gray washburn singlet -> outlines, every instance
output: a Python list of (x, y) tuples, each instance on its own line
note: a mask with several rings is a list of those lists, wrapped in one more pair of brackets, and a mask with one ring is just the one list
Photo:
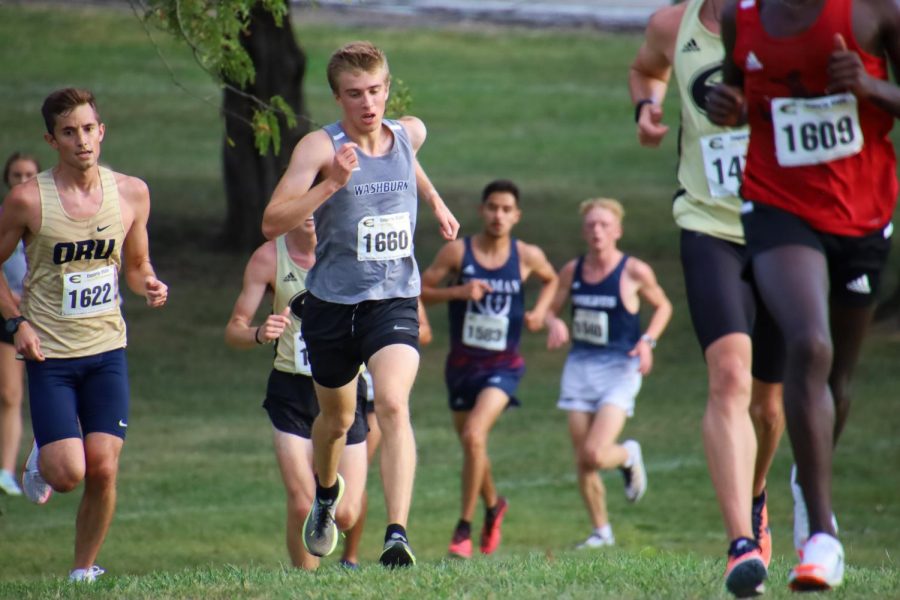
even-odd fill
[[(354, 304), (368, 300), (417, 297), (420, 293), (420, 277), (413, 250), (413, 236), (416, 224), (417, 200), (414, 153), (405, 130), (399, 122), (384, 119), (384, 125), (391, 129), (394, 141), (389, 153), (375, 158), (357, 150), (359, 169), (353, 172), (349, 182), (321, 205), (314, 213), (317, 238), (316, 261), (307, 278), (308, 289), (316, 297), (324, 301), (341, 304)], [(336, 150), (350, 140), (338, 122), (325, 126)]]

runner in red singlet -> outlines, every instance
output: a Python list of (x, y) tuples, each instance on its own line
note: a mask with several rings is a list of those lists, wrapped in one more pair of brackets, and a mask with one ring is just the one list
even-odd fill
[(722, 83), (708, 97), (709, 118), (720, 125), (733, 125), (747, 118), (752, 129), (743, 186), (743, 220), (750, 259), (748, 272), (785, 338), (787, 360), (784, 387), (786, 417), (796, 464), (799, 502), (808, 514), (808, 539), (798, 549), (802, 560), (788, 578), (794, 590), (827, 589), (839, 585), (843, 577), (843, 555), (831, 509), (831, 470), (833, 449), (849, 410), (849, 383), (874, 306), (874, 298), (890, 245), (891, 217), (897, 198), (896, 162), (888, 134), (900, 111), (900, 88), (887, 80), (887, 63), (900, 75), (900, 5), (876, 0), (731, 0), (723, 15), (723, 39), (727, 50)]

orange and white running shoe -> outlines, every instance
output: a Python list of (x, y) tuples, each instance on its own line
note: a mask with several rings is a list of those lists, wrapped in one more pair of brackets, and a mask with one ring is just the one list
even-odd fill
[(752, 523), (755, 540), (759, 546), (761, 555), (766, 568), (769, 566), (772, 554), (772, 540), (767, 509), (767, 492), (764, 490), (757, 500), (755, 498), (752, 506)]
[[(793, 539), (796, 553), (801, 561), (803, 561), (803, 549), (809, 538), (809, 519), (803, 491), (797, 480), (797, 467), (795, 463), (791, 468), (790, 479), (790, 485), (794, 502), (793, 516), (794, 520), (793, 529)], [(837, 535), (839, 532), (838, 525), (835, 514), (833, 512), (831, 516), (833, 529)]]
[(472, 543), (470, 533), (457, 529), (454, 534), (448, 549), (449, 554), (451, 557), (467, 559), (471, 558), (472, 554)]
[(788, 580), (790, 588), (795, 591), (826, 591), (836, 587), (842, 583), (844, 571), (844, 553), (842, 545), (837, 539), (827, 533), (818, 533), (809, 538), (803, 549), (803, 557), (800, 564), (791, 571)]
[(501, 525), (509, 506), (508, 502), (505, 497), (498, 497), (497, 505), (494, 508), (492, 518), (488, 518), (492, 515), (486, 516), (481, 535), (480, 544), (480, 550), (482, 554), (488, 555), (494, 552), (499, 546), (502, 538), (501, 529)]
[(725, 573), (725, 584), (728, 591), (738, 598), (744, 598), (756, 596), (762, 594), (765, 589), (765, 581), (768, 575), (766, 566), (757, 543), (751, 539), (742, 537), (734, 540), (731, 544), (728, 551), (728, 560)]

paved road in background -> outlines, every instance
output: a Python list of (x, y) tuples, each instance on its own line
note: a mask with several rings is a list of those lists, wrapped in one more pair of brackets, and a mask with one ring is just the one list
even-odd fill
[(556, 1), (540, 0), (294, 0), (294, 4), (302, 11), (339, 14), (343, 17), (362, 22), (370, 20), (381, 23), (392, 20), (403, 22), (425, 20), (440, 23), (472, 23), (509, 24), (533, 26), (568, 27), (607, 29), (643, 29), (650, 14), (657, 9), (671, 3), (671, 0), (560, 0)]

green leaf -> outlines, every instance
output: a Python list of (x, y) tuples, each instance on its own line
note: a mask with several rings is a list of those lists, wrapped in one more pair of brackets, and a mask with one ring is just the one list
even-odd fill
[(400, 78), (392, 79), (390, 97), (386, 109), (386, 115), (392, 118), (394, 118), (409, 114), (410, 109), (412, 105), (412, 96), (408, 87)]

